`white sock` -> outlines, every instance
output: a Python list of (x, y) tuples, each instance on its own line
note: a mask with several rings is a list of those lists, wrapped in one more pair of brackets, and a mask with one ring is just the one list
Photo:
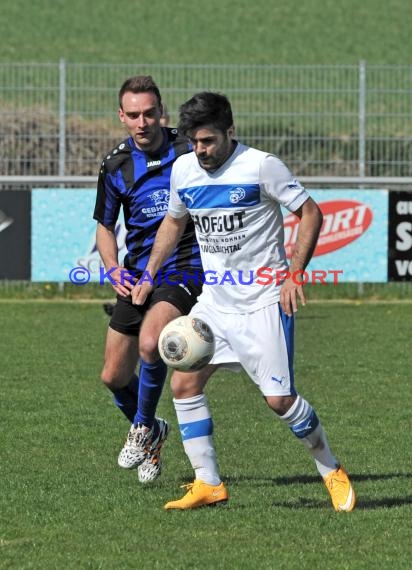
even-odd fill
[(206, 483), (215, 486), (220, 484), (221, 480), (219, 475), (216, 455), (213, 443), (213, 424), (205, 393), (190, 398), (182, 399), (173, 399), (184, 448), (187, 455), (195, 472), (195, 478), (200, 479)]
[(292, 406), (285, 415), (280, 418), (285, 421), (296, 437), (302, 441), (314, 458), (318, 471), (323, 478), (340, 465), (337, 460), (330, 450), (326, 435), (313, 408), (305, 399), (298, 395), (296, 400)]

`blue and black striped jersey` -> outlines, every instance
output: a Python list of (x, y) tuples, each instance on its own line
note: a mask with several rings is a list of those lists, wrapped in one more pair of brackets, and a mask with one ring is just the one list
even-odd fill
[[(176, 129), (163, 128), (164, 142), (157, 152), (149, 155), (136, 147), (131, 136), (115, 147), (103, 160), (98, 179), (96, 204), (93, 218), (106, 227), (114, 227), (118, 218), (121, 206), (123, 207), (127, 236), (126, 240), (127, 252), (123, 263), (126, 268), (139, 272), (145, 270), (157, 230), (167, 211), (170, 192), (170, 176), (173, 163), (180, 155), (190, 152), (191, 148), (186, 140), (178, 135)], [(163, 266), (163, 270), (180, 270), (201, 269), (199, 247), (196, 240), (193, 223), (190, 219), (176, 249)]]

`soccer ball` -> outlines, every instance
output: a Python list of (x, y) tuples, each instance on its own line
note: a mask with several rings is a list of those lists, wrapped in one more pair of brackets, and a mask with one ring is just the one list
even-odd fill
[(158, 348), (162, 360), (170, 367), (180, 371), (198, 371), (209, 363), (214, 353), (215, 345), (215, 340), (213, 332), (207, 323), (197, 317), (185, 316), (181, 316), (169, 322), (163, 329), (159, 337)]

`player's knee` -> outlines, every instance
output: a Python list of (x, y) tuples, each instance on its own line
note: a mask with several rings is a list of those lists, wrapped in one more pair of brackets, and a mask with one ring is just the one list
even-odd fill
[(154, 336), (145, 334), (144, 337), (139, 340), (139, 354), (141, 359), (149, 363), (153, 363), (159, 360), (160, 356), (158, 350), (158, 338)]
[(171, 388), (174, 399), (183, 399), (192, 397), (197, 395), (202, 392), (202, 388), (200, 380), (196, 374), (190, 373), (186, 373), (174, 372), (171, 379)]
[(288, 396), (266, 396), (266, 401), (268, 405), (277, 415), (281, 416), (285, 415), (290, 408), (293, 404), (296, 399), (296, 395), (290, 395)]
[(101, 373), (101, 381), (111, 390), (122, 388), (127, 384), (127, 380), (115, 370), (110, 367), (105, 365)]
[(172, 394), (175, 399), (180, 399), (188, 397), (186, 393), (185, 387), (183, 382), (179, 375), (173, 374), (172, 378), (171, 379), (171, 388)]

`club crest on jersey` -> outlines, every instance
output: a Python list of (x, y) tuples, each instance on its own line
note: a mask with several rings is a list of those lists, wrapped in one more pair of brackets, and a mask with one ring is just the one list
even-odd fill
[(230, 202), (236, 204), (246, 196), (246, 194), (245, 190), (241, 187), (237, 187), (236, 189), (230, 190), (229, 195)]
[(167, 206), (169, 201), (170, 191), (167, 189), (159, 189), (149, 195), (149, 198), (154, 202), (156, 206), (163, 204)]
[(163, 214), (167, 211), (170, 193), (170, 189), (159, 189), (148, 195), (149, 200), (151, 200), (153, 205), (148, 207), (142, 208), (142, 213), (146, 215), (146, 217), (151, 218), (156, 217)]

